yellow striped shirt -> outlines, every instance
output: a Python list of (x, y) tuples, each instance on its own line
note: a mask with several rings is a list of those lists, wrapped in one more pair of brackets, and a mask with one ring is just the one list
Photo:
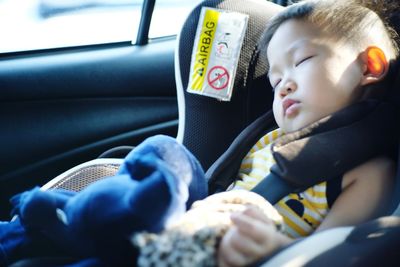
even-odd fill
[[(320, 224), (327, 214), (328, 210), (328, 204), (326, 194), (326, 182), (321, 183), (309, 188), (303, 192), (290, 194), (279, 201), (275, 206), (279, 213), (283, 216), (287, 235), (294, 237), (306, 236), (312, 233)], [(270, 148), (271, 144), (277, 139), (283, 135), (283, 130), (277, 129), (263, 136), (251, 149), (242, 161), (238, 176), (239, 179), (231, 186), (231, 189), (243, 189), (250, 190), (264, 178), (268, 175), (271, 166), (275, 163)]]

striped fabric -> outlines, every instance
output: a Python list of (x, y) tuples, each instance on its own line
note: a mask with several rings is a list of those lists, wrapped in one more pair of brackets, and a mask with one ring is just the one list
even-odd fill
[[(288, 195), (278, 202), (275, 206), (284, 219), (286, 232), (288, 236), (295, 238), (309, 235), (318, 227), (327, 214), (328, 210), (328, 205), (326, 195), (326, 181), (314, 186), (299, 194), (296, 193)], [(270, 167), (275, 163), (270, 149), (271, 144), (278, 138), (283, 135), (282, 130), (276, 129), (263, 136), (252, 148), (248, 153), (243, 160), (238, 174), (239, 179), (229, 189), (243, 189), (250, 190), (268, 174)]]

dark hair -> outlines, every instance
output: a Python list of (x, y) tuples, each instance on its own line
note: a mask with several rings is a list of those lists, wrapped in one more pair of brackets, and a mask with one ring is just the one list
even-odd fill
[(259, 43), (259, 48), (260, 56), (264, 58), (268, 65), (268, 60), (266, 54), (270, 41), (279, 27), (285, 22), (292, 19), (306, 20), (318, 26), (338, 41), (345, 42), (353, 47), (355, 50), (360, 52), (368, 46), (373, 45), (379, 46), (385, 53), (388, 59), (391, 63), (395, 61), (399, 54), (399, 38), (395, 29), (400, 26), (400, 7), (399, 0), (306, 0), (290, 5), (274, 17), (270, 21)]

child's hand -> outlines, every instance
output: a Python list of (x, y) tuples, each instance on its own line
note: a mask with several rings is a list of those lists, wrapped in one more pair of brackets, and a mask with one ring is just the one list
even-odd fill
[(228, 267), (244, 266), (254, 262), (271, 253), (280, 247), (290, 242), (290, 239), (278, 232), (272, 220), (268, 218), (258, 209), (251, 206), (241, 213), (236, 213), (232, 214), (231, 219), (234, 224), (226, 233), (221, 242), (218, 253), (218, 266), (223, 267)]

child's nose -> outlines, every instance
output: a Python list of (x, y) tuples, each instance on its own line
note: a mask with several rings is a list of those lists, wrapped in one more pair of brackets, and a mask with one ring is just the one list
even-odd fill
[(284, 82), (280, 89), (280, 94), (283, 98), (284, 97), (287, 95), (292, 93), (297, 90), (297, 86), (296, 83), (291, 80), (288, 80)]

